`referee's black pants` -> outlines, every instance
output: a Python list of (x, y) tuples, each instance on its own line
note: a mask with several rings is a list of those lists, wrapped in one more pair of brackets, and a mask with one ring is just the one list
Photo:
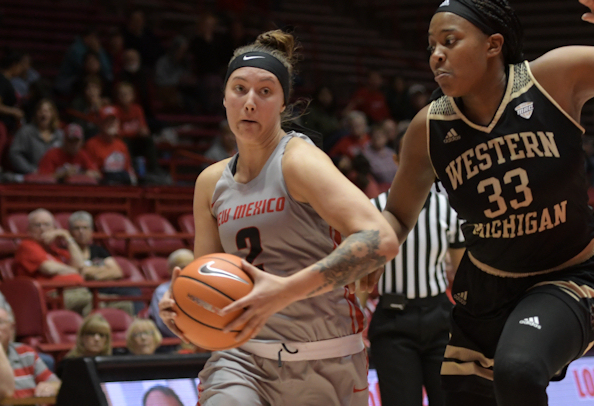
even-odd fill
[(370, 353), (371, 362), (375, 365), (378, 375), (382, 406), (422, 406), (422, 387), (425, 386), (430, 406), (444, 406), (444, 393), (441, 387), (440, 371), (445, 349), (449, 338), (449, 318), (452, 304), (444, 293), (436, 297), (425, 299), (417, 299), (408, 304), (404, 310), (383, 309), (381, 299), (371, 321), (368, 336), (371, 344)]

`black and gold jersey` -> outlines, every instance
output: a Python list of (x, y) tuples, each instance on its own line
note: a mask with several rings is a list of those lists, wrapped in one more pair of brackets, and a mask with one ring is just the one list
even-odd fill
[(428, 140), (430, 157), (436, 174), (448, 192), (451, 205), (465, 222), (462, 226), (469, 255), (481, 269), (498, 273), (529, 274), (556, 269), (591, 248), (594, 235), (594, 218), (588, 203), (587, 188), (582, 140), (583, 128), (565, 112), (559, 106), (536, 81), (527, 62), (509, 66), (508, 84), (502, 101), (491, 123), (487, 126), (476, 125), (466, 118), (453, 98), (444, 96), (431, 103), (428, 115)]

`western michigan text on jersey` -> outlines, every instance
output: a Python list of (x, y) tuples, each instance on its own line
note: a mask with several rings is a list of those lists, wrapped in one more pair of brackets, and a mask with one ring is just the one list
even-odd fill
[[(553, 132), (547, 132), (540, 131), (536, 132), (526, 132), (509, 134), (495, 138), (487, 142), (480, 143), (475, 147), (467, 150), (455, 159), (450, 162), (446, 169), (454, 191), (466, 180), (471, 178), (479, 173), (479, 171), (485, 171), (491, 168), (493, 164), (492, 151), (495, 151), (497, 157), (496, 164), (502, 164), (506, 162), (506, 158), (512, 161), (529, 158), (540, 157), (551, 157), (560, 158), (559, 152), (555, 141)], [(524, 149), (518, 149), (523, 145)]]

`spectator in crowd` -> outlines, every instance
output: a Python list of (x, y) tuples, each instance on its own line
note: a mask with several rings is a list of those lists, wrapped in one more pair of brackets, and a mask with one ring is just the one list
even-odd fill
[(385, 191), (389, 188), (396, 173), (397, 167), (393, 157), (395, 152), (393, 149), (387, 146), (387, 136), (386, 132), (381, 124), (376, 124), (372, 127), (371, 142), (363, 149), (362, 153), (370, 164), (370, 170), (375, 179), (380, 185), (380, 190)]
[(18, 399), (37, 396), (42, 397), (57, 395), (62, 382), (50, 371), (33, 348), (23, 344), (14, 342), (16, 330), (14, 314), (5, 308), (0, 308), (0, 399), (11, 397)]
[(163, 49), (160, 42), (150, 29), (146, 26), (145, 15), (143, 11), (139, 10), (135, 10), (130, 13), (127, 24), (123, 32), (125, 49), (136, 49), (140, 54), (143, 65), (150, 68), (154, 67), (156, 62), (163, 53)]
[(26, 66), (24, 62), (25, 54), (14, 51), (10, 51), (1, 59), (0, 74), (0, 122), (3, 123), (9, 133), (13, 133), (16, 129), (24, 117), (24, 112), (18, 106), (18, 99), (16, 91), (11, 81), (14, 77), (20, 77), (25, 70)]
[(102, 82), (99, 78), (90, 76), (84, 80), (84, 92), (73, 99), (71, 109), (67, 111), (75, 118), (75, 122), (83, 128), (86, 139), (93, 138), (99, 131), (98, 122), (99, 124), (99, 110), (107, 104), (106, 99), (102, 96), (103, 90), (103, 86)]
[(411, 104), (409, 90), (405, 80), (402, 76), (395, 76), (392, 80), (386, 91), (386, 101), (390, 111), (392, 118), (398, 121), (403, 120), (411, 120), (414, 116), (414, 111)]
[(393, 145), (396, 140), (399, 133), (398, 129), (398, 125), (395, 120), (391, 119), (385, 119), (381, 124), (382, 127), (385, 132), (387, 139), (387, 145)]
[(30, 84), (28, 88), (28, 94), (26, 98), (20, 99), (19, 103), (22, 110), (24, 111), (25, 115), (24, 121), (27, 123), (33, 122), (35, 118), (36, 108), (40, 101), (44, 99), (53, 99), (53, 82), (45, 78), (40, 78), (40, 79)]
[(99, 62), (99, 70), (102, 76), (109, 81), (113, 80), (111, 64), (107, 52), (102, 48), (97, 30), (92, 26), (86, 28), (82, 35), (76, 38), (74, 42), (67, 51), (55, 81), (55, 87), (61, 94), (70, 94), (72, 90), (74, 83), (81, 78), (85, 69), (86, 58), (89, 53), (95, 55)]
[(424, 85), (418, 84), (413, 84), (409, 89), (409, 94), (412, 110), (415, 114), (425, 107), (429, 102), (430, 95)]
[[(15, 253), (15, 268), (16, 274), (31, 277), (42, 280), (73, 282), (84, 282), (79, 272), (84, 263), (81, 251), (68, 230), (57, 229), (53, 215), (45, 209), (37, 209), (28, 214), (28, 230), (29, 238), (22, 240)], [(92, 296), (88, 289), (82, 288), (64, 289), (64, 299), (65, 307), (83, 314), (90, 310)]]
[(360, 189), (364, 192), (367, 197), (371, 198), (375, 198), (381, 193), (381, 189), (378, 183), (372, 175), (370, 163), (361, 152), (350, 160), (351, 166), (351, 170), (346, 173), (347, 177)]
[(10, 305), (1, 291), (0, 293), (0, 308), (6, 309), (11, 312), (12, 312), (12, 309)]
[[(171, 281), (167, 281), (157, 287), (153, 294), (153, 295), (149, 309), (149, 315), (155, 322), (159, 330), (164, 337), (177, 337), (165, 324), (159, 315), (159, 309), (158, 304), (165, 293), (170, 287)], [(194, 260), (194, 256), (191, 250), (185, 249), (178, 249), (169, 255), (167, 263), (169, 273), (172, 274), (174, 268), (178, 267), (182, 269)]]
[[(117, 98), (118, 116), (120, 123), (120, 135), (127, 146), (133, 160), (136, 161), (138, 157), (146, 161), (146, 170), (151, 173), (158, 173), (157, 152), (156, 147), (153, 139), (145, 119), (145, 115), (141, 106), (135, 102), (135, 91), (133, 86), (127, 82), (120, 82), (117, 87)], [(141, 173), (140, 168), (136, 168), (138, 176), (142, 178), (145, 174)]]
[(236, 148), (237, 148), (234, 135), (229, 126), (227, 120), (222, 120), (219, 124), (220, 133), (211, 146), (205, 153), (204, 156), (215, 161), (219, 161), (231, 157), (237, 152)]
[(369, 119), (373, 123), (378, 123), (390, 117), (390, 112), (382, 89), (383, 79), (381, 75), (378, 71), (370, 71), (368, 75), (368, 81), (366, 86), (361, 87), (355, 92), (345, 110), (345, 113), (356, 110), (362, 111)]
[(120, 136), (124, 138), (146, 137), (150, 135), (150, 132), (146, 123), (143, 109), (135, 100), (135, 90), (132, 84), (128, 82), (119, 82), (116, 88), (117, 105), (118, 109), (118, 115), (120, 122)]
[(74, 122), (65, 127), (63, 145), (60, 147), (56, 147), (49, 150), (40, 160), (38, 170), (39, 174), (53, 174), (57, 180), (62, 181), (73, 175), (85, 175), (93, 179), (98, 180), (102, 177), (96, 165), (82, 148), (84, 140), (84, 136), (82, 127)]
[(330, 138), (340, 130), (340, 123), (336, 104), (333, 93), (328, 86), (322, 86), (316, 91), (313, 99), (309, 106), (309, 110), (307, 114), (303, 116), (303, 120), (304, 126), (313, 130), (321, 134), (325, 140)]
[(118, 77), (123, 67), (124, 42), (124, 38), (122, 33), (120, 29), (116, 27), (112, 27), (109, 32), (107, 51), (109, 56), (112, 69), (112, 74), (114, 79)]
[(49, 149), (61, 146), (63, 141), (63, 132), (60, 128), (60, 122), (56, 106), (52, 100), (44, 99), (39, 102), (37, 107), (34, 122), (21, 127), (16, 134), (10, 148), (10, 159), (13, 171), (22, 174), (37, 173), (39, 162)]
[(94, 52), (90, 51), (84, 56), (83, 69), (81, 73), (72, 85), (71, 94), (76, 97), (84, 93), (86, 83), (91, 78), (100, 82), (103, 90), (103, 96), (110, 96), (112, 78), (105, 76), (101, 70), (101, 67), (99, 55)]
[[(117, 280), (124, 276), (122, 269), (110, 253), (103, 247), (93, 243), (93, 218), (91, 214), (85, 211), (77, 211), (70, 216), (68, 222), (70, 232), (80, 249), (83, 257), (84, 263), (81, 273), (85, 280), (96, 280), (100, 281)], [(100, 294), (111, 295), (140, 296), (142, 293), (139, 288), (131, 287), (109, 287), (99, 289)], [(137, 314), (144, 306), (144, 302), (135, 302), (123, 301), (121, 302), (112, 302), (112, 307), (120, 308), (132, 315)]]
[(188, 42), (186, 38), (182, 36), (176, 36), (172, 41), (167, 52), (157, 62), (155, 69), (155, 81), (158, 97), (162, 103), (165, 110), (176, 110), (183, 109), (186, 111), (193, 112), (197, 111), (201, 93), (198, 89), (196, 79), (192, 74), (189, 66), (188, 49)]
[(346, 118), (349, 133), (341, 138), (332, 148), (329, 153), (330, 156), (334, 158), (342, 156), (345, 156), (352, 159), (355, 156), (361, 153), (364, 148), (366, 147), (370, 140), (368, 133), (367, 119), (364, 113), (357, 111), (351, 111)]
[(129, 327), (126, 333), (126, 346), (129, 352), (135, 355), (149, 355), (154, 354), (156, 350), (161, 344), (162, 340), (162, 336), (153, 321), (149, 319), (135, 319)]
[(91, 314), (85, 318), (77, 333), (76, 342), (75, 347), (65, 355), (66, 358), (90, 357), (112, 355), (112, 338), (111, 327), (105, 318), (99, 314)]
[(98, 135), (88, 140), (85, 146), (85, 150), (103, 174), (103, 182), (109, 184), (121, 184), (125, 185), (136, 184), (136, 177), (131, 165), (131, 161), (128, 149), (125, 143), (118, 137), (119, 133), (119, 121), (116, 107), (109, 105), (102, 108), (99, 112), (100, 131)]
[(11, 82), (17, 94), (17, 97), (22, 100), (29, 98), (29, 87), (34, 83), (41, 79), (40, 73), (31, 67), (31, 56), (28, 54), (24, 54), (22, 61), (22, 71), (21, 75), (11, 77)]
[(77, 211), (70, 216), (68, 221), (69, 231), (80, 249), (83, 260), (83, 264), (81, 272), (82, 276), (87, 280), (114, 280), (122, 278), (123, 274), (119, 265), (107, 250), (101, 246), (93, 244), (93, 218), (90, 213), (83, 211)]
[(195, 35), (192, 39), (190, 45), (190, 49), (195, 65), (195, 73), (199, 81), (200, 86), (204, 89), (204, 95), (203, 106), (210, 114), (217, 110), (222, 111), (222, 105), (220, 101), (222, 94), (222, 70), (226, 65), (229, 49), (225, 47), (225, 39), (216, 32), (218, 23), (216, 16), (211, 13), (204, 13), (198, 18), (197, 22)]
[[(41, 358), (46, 365), (50, 371), (54, 372), (55, 362), (53, 356), (42, 352), (38, 352), (39, 357)], [(4, 295), (0, 291), (0, 308), (5, 310), (8, 314), (12, 315), (16, 322), (16, 318), (14, 318), (14, 314), (13, 310), (11, 306), (6, 299)], [(0, 379), (1, 381), (1, 376)], [(0, 398), (1, 400), (1, 395)]]
[(147, 68), (142, 66), (140, 53), (134, 49), (126, 49), (123, 54), (123, 67), (116, 79), (117, 82), (127, 82), (133, 85), (136, 93), (135, 99), (142, 107), (144, 111), (146, 120), (151, 132), (155, 133), (161, 128), (154, 116), (153, 110), (154, 90), (154, 85), (151, 80)]
[(143, 398), (142, 406), (183, 406), (182, 402), (178, 395), (170, 388), (165, 386), (158, 385), (150, 388), (145, 394)]

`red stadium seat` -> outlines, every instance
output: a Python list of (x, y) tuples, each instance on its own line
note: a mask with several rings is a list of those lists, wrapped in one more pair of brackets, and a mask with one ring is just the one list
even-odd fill
[(28, 213), (20, 212), (14, 212), (16, 213), (11, 213), (7, 216), (6, 220), (6, 224), (8, 229), (11, 233), (28, 233)]
[(29, 173), (31, 174), (26, 174), (24, 177), (24, 182), (27, 183), (52, 184), (58, 183), (57, 182), (57, 181), (53, 174), (45, 174)]
[(145, 307), (140, 311), (138, 312), (137, 317), (137, 318), (144, 319), (148, 319), (150, 318), (149, 313), (149, 306)]
[(96, 314), (97, 313), (102, 315), (106, 319), (110, 326), (112, 331), (112, 341), (125, 341), (126, 337), (126, 332), (133, 319), (129, 314), (124, 311), (120, 309), (112, 308), (103, 308), (92, 311), (94, 312), (91, 313)]
[(83, 174), (76, 174), (65, 178), (64, 183), (68, 184), (87, 185), (94, 185), (98, 184), (98, 181), (94, 178), (90, 176)]
[(178, 224), (182, 232), (193, 233), (195, 232), (195, 226), (194, 221), (193, 214), (189, 213), (190, 214), (184, 214), (178, 217)]
[(52, 310), (48, 311), (46, 319), (48, 328), (49, 335), (48, 338), (51, 343), (76, 343), (77, 333), (83, 321), (83, 317), (79, 314), (73, 311), (64, 309), (57, 310)]
[(167, 262), (167, 258), (161, 257), (150, 257), (142, 260), (140, 264), (141, 269), (145, 276), (147, 280), (161, 281), (165, 281), (170, 279), (170, 275), (168, 269)]
[(114, 259), (118, 264), (122, 270), (123, 276), (121, 280), (128, 281), (142, 281), (146, 280), (143, 274), (138, 268), (132, 261), (125, 257), (119, 256), (113, 256)]
[(17, 248), (17, 244), (16, 244), (14, 239), (12, 238), (1, 238), (2, 235), (5, 234), (4, 230), (0, 225), (0, 257), (2, 257), (13, 256)]
[(13, 271), (14, 258), (6, 258), (1, 260), (0, 261), (0, 276), (3, 281), (9, 280), (14, 278), (14, 269)]
[(61, 228), (68, 230), (69, 226), (68, 221), (72, 213), (70, 212), (59, 212), (54, 214), (54, 217), (58, 226)]
[[(136, 217), (136, 223), (140, 229), (145, 234), (160, 234), (175, 235), (176, 231), (169, 221), (161, 215), (152, 213), (145, 213)], [(148, 238), (147, 243), (154, 254), (168, 255), (175, 250), (187, 247), (182, 240), (178, 238), (164, 239), (158, 239)]]
[[(105, 233), (109, 236), (113, 236), (117, 234), (140, 234), (139, 230), (136, 228), (129, 218), (119, 213), (109, 212), (105, 212), (97, 215), (95, 220), (97, 231)], [(137, 239), (125, 240), (127, 239), (108, 238), (105, 243), (106, 247), (111, 254), (116, 255), (132, 257), (134, 254), (141, 253), (145, 254), (149, 252), (149, 248), (146, 241)]]
[(47, 311), (45, 295), (43, 290), (38, 282), (31, 278), (25, 277), (18, 277), (8, 280), (4, 280), (0, 285), (0, 290), (13, 309), (16, 325), (16, 336), (18, 341), (34, 347), (41, 343), (47, 342), (48, 332), (46, 320)]
[[(185, 214), (178, 217), (178, 224), (180, 228), (181, 231), (186, 233), (195, 234), (195, 226), (194, 221), (193, 214), (189, 213), (190, 214)], [(188, 241), (189, 246), (190, 246), (192, 250), (194, 246), (194, 242), (195, 241), (192, 240)]]

